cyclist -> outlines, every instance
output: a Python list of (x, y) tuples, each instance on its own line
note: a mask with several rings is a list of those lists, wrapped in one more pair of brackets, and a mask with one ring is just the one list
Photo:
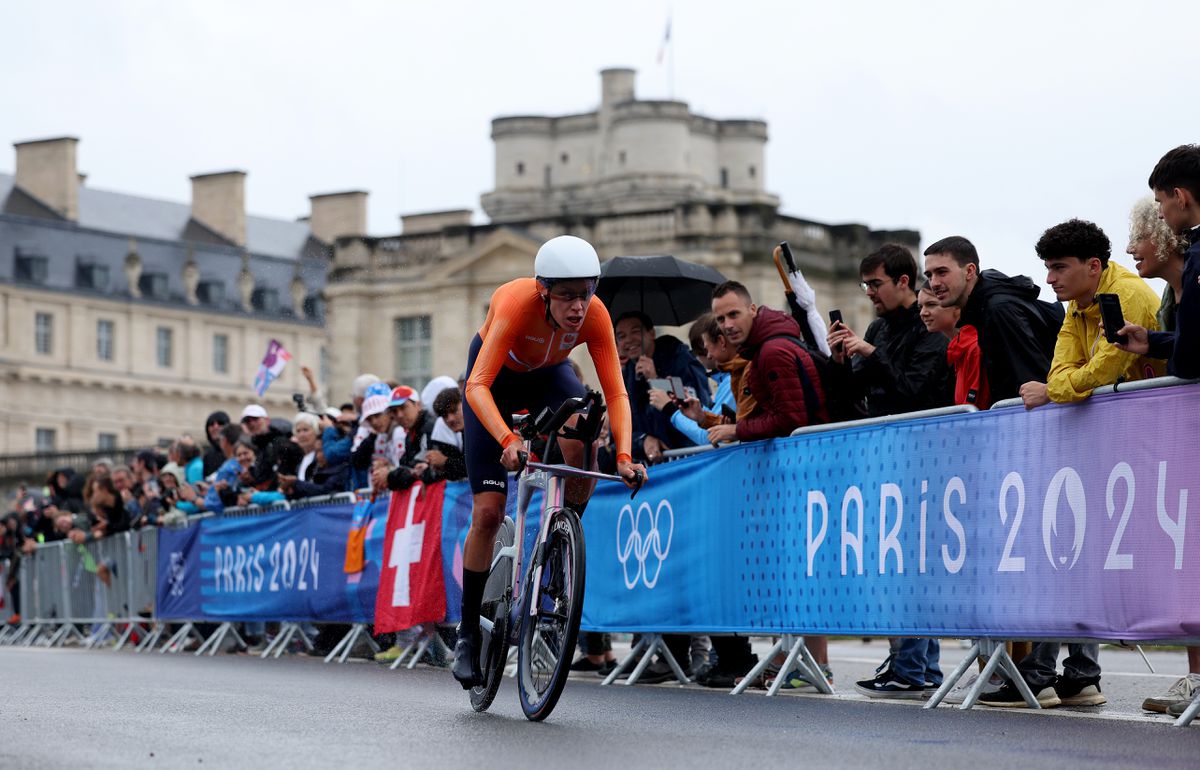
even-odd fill
[[(544, 407), (556, 408), (568, 398), (584, 396), (585, 390), (566, 358), (575, 347), (586, 343), (600, 379), (616, 444), (618, 474), (633, 488), (639, 472), (644, 480), (645, 468), (631, 461), (631, 410), (623, 382), (610, 314), (594, 295), (601, 270), (597, 253), (589, 243), (574, 236), (560, 236), (545, 242), (535, 257), (535, 278), (518, 278), (496, 289), (485, 321), (469, 348), (464, 406), (464, 451), (473, 497), (472, 521), (464, 549), (462, 612), (452, 672), (466, 690), (481, 682), (479, 612), (497, 535), (505, 515), (508, 472), (518, 470), (523, 439), (512, 430), (511, 415), (524, 409), (536, 416)], [(581, 515), (595, 482), (571, 478), (565, 489), (566, 502)], [(578, 441), (560, 442), (565, 461), (578, 467), (583, 462), (583, 445)]]

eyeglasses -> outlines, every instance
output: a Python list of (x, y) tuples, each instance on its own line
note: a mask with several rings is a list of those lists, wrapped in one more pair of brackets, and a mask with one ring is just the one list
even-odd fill
[(594, 289), (590, 289), (583, 292), (575, 292), (553, 291), (548, 294), (554, 300), (566, 303), (571, 303), (579, 301), (587, 302), (594, 294)]
[(873, 279), (869, 281), (861, 282), (860, 285), (863, 291), (869, 293), (878, 291), (886, 282), (881, 279)]

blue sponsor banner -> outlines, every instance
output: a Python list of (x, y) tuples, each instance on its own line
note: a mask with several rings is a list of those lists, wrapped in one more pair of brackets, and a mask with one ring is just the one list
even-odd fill
[(194, 523), (184, 529), (158, 528), (156, 607), (156, 618), (174, 620), (196, 619), (201, 617), (198, 541), (200, 532), (200, 523)]
[(1200, 475), (1194, 437), (1200, 435), (1199, 386), (1180, 387), (1092, 398), (1085, 404), (995, 411), (835, 431), (732, 447), (652, 468), (650, 484), (633, 500), (615, 485), (600, 485), (585, 517), (588, 573), (583, 627), (601, 631), (784, 632), (950, 637), (1175, 639), (1200, 637), (1200, 532), (1187, 530), (1188, 489)]

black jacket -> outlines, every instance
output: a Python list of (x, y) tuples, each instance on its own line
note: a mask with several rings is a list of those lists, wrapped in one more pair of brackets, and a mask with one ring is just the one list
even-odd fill
[(275, 489), (277, 485), (276, 476), (280, 462), (289, 451), (290, 436), (272, 425), (266, 432), (253, 436), (252, 440), (257, 450), (257, 459), (251, 468), (252, 484), (256, 489), (263, 490)]
[(958, 326), (973, 325), (978, 330), (979, 344), (993, 402), (1018, 397), (1020, 386), (1029, 381), (1045, 382), (1052, 362), (1055, 344), (1065, 315), (1062, 305), (1038, 300), (1039, 288), (1026, 276), (1009, 277), (995, 270), (988, 269), (982, 272), (962, 311)]
[(216, 472), (226, 459), (220, 448), (219, 443), (212, 440), (208, 435), (208, 427), (214, 424), (228, 425), (230, 420), (228, 414), (222, 411), (217, 411), (212, 413), (207, 417), (205, 425), (205, 433), (209, 445), (203, 455), (203, 475), (206, 479)]
[[(920, 318), (918, 305), (914, 302), (909, 308), (901, 308), (886, 316), (878, 318), (870, 324), (863, 339), (877, 349), (870, 357), (854, 356), (846, 387), (833, 389), (838, 398), (865, 399), (865, 414), (871, 417), (895, 414), (952, 405), (954, 380), (947, 361), (948, 339), (942, 334), (928, 332)], [(846, 373), (846, 367), (831, 367), (832, 371)]]
[(1183, 276), (1181, 297), (1177, 309), (1175, 328), (1173, 332), (1150, 332), (1151, 345), (1150, 356), (1168, 359), (1168, 374), (1183, 378), (1200, 378), (1200, 230), (1192, 229), (1185, 234), (1191, 243), (1187, 251)]
[(296, 480), (290, 499), (299, 499), (339, 493), (347, 490), (349, 479), (349, 464), (346, 459), (336, 463), (316, 467), (312, 472), (311, 480)]
[[(670, 418), (649, 403), (649, 386), (647, 380), (636, 377), (636, 360), (629, 360), (623, 370), (623, 376), (631, 407), (634, 456), (642, 456), (642, 443), (646, 435), (654, 436), (673, 448), (691, 446), (692, 442), (670, 424)], [(682, 342), (673, 336), (664, 335), (656, 338), (654, 352), (652, 356), (659, 379), (677, 375), (682, 381), (684, 386), (693, 388), (703, 407), (711, 406), (711, 394), (707, 373), (702, 365)]]

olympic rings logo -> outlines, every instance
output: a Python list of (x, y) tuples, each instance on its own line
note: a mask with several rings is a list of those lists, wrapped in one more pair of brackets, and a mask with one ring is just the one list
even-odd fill
[(653, 589), (657, 583), (663, 564), (669, 553), (674, 528), (674, 513), (669, 501), (663, 498), (655, 509), (647, 502), (640, 503), (635, 512), (630, 504), (623, 505), (619, 513), (616, 531), (617, 543), (617, 559), (622, 566), (626, 588), (632, 590), (640, 581), (647, 589)]

